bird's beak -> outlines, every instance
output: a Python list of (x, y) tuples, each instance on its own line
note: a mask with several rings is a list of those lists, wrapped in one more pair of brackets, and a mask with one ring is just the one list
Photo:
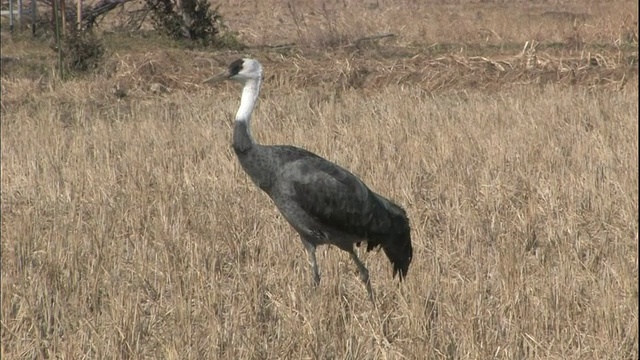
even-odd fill
[(229, 79), (231, 75), (228, 69), (218, 74), (203, 81), (202, 84), (208, 84), (220, 82)]

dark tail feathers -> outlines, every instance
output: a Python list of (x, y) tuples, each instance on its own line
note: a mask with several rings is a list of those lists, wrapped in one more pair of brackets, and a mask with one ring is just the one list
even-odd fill
[(410, 226), (409, 221), (405, 212), (401, 207), (383, 198), (379, 197), (386, 210), (389, 217), (389, 226), (384, 234), (379, 234), (374, 238), (369, 240), (367, 244), (367, 252), (380, 245), (393, 267), (393, 277), (399, 274), (400, 281), (407, 275), (409, 266), (412, 260), (413, 252), (411, 241)]

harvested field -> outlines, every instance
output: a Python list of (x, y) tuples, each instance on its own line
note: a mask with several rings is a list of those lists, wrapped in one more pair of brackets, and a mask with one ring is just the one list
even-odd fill
[[(510, 2), (320, 1), (226, 1), (219, 6), (227, 24), (248, 47), (241, 51), (194, 49), (157, 37), (116, 32), (120, 19), (111, 13), (100, 27), (107, 53), (94, 72), (61, 81), (56, 76), (57, 55), (46, 41), (2, 29), (1, 167), (2, 295), (2, 357), (9, 359), (81, 358), (104, 359), (383, 359), (638, 359), (638, 54), (637, 1)], [(405, 206), (413, 229), (414, 258), (405, 283), (391, 279), (391, 266), (382, 252), (358, 253), (369, 269), (378, 305), (373, 307), (348, 255), (335, 248), (319, 248), (318, 258), (322, 279), (318, 289), (311, 286), (307, 256), (297, 236), (266, 197), (243, 173), (230, 146), (232, 121), (241, 91), (237, 85), (204, 86), (200, 82), (239, 56), (256, 56), (266, 68), (263, 89), (254, 117), (254, 134), (258, 142), (301, 146), (352, 170), (376, 191)]]

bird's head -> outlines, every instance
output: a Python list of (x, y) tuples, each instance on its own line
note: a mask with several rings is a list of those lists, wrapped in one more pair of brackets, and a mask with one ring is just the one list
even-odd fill
[(262, 77), (262, 65), (256, 60), (248, 58), (241, 58), (243, 59), (238, 59), (232, 62), (225, 71), (206, 80), (202, 83), (213, 83), (228, 80), (232, 80), (244, 84), (251, 80), (260, 80)]

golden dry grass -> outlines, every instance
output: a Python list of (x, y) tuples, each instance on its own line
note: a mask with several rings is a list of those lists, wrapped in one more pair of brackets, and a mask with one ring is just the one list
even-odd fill
[[(373, 307), (348, 255), (334, 248), (319, 250), (321, 285), (313, 290), (306, 255), (298, 238), (264, 195), (245, 177), (230, 147), (231, 124), (241, 90), (232, 84), (208, 88), (197, 83), (237, 54), (187, 51), (140, 42), (138, 47), (111, 51), (103, 69), (87, 77), (60, 82), (39, 69), (55, 63), (55, 57), (26, 41), (3, 41), (3, 54), (19, 57), (19, 64), (3, 64), (1, 149), (2, 161), (2, 357), (14, 359), (66, 358), (117, 359), (273, 359), (281, 358), (346, 359), (636, 359), (638, 355), (638, 112), (637, 29), (620, 36), (627, 12), (638, 7), (634, 2), (553, 5), (447, 4), (417, 5), (409, 1), (367, 7), (380, 23), (375, 27), (353, 17), (359, 5), (347, 1), (346, 10), (329, 15), (320, 2), (301, 2), (291, 11), (286, 3), (271, 2), (271, 9), (283, 19), (278, 29), (272, 22), (277, 15), (250, 24), (241, 12), (254, 7), (266, 13), (265, 2), (229, 1), (220, 10), (252, 45), (295, 41), (301, 45), (290, 52), (247, 50), (266, 65), (265, 87), (254, 118), (254, 135), (260, 143), (301, 145), (350, 169), (377, 191), (405, 205), (413, 226), (414, 259), (404, 284), (391, 279), (391, 267), (382, 253), (360, 253), (371, 273), (378, 308)], [(431, 41), (454, 44), (467, 39), (479, 11), (499, 38), (472, 41), (463, 53), (448, 47), (436, 51), (419, 45)], [(521, 21), (526, 14), (554, 18), (540, 24), (541, 47), (531, 68), (531, 54), (520, 54), (534, 27)], [(564, 16), (583, 23), (582, 43), (596, 52), (577, 50), (562, 35)], [(355, 39), (382, 29), (404, 35), (394, 43), (349, 47)], [(323, 24), (330, 18), (346, 38), (341, 45), (327, 49), (331, 34)], [(128, 89), (128, 96), (118, 101), (109, 91), (116, 83)], [(303, 13), (308, 25), (298, 28), (286, 12)], [(463, 26), (435, 29), (455, 13)], [(153, 81), (169, 87), (170, 93), (154, 95), (149, 86)], [(402, 29), (399, 13), (410, 19)]]

